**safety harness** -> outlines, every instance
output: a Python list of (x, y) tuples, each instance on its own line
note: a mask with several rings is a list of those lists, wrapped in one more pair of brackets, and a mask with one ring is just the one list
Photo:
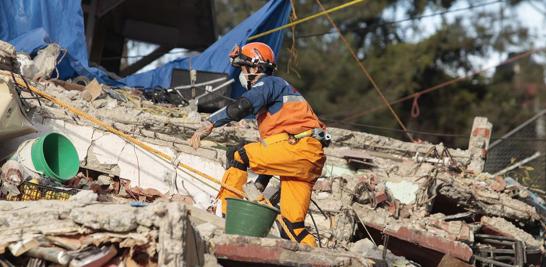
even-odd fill
[(324, 147), (328, 147), (330, 144), (332, 139), (330, 134), (326, 133), (324, 129), (320, 128), (314, 128), (312, 129), (311, 129), (295, 135), (289, 135), (289, 143), (294, 144), (301, 139), (307, 137), (311, 137), (317, 139), (323, 146)]
[[(308, 137), (315, 138), (321, 143), (323, 147), (329, 147), (332, 137), (321, 128), (315, 128), (293, 135), (284, 133), (273, 135), (261, 141), (266, 145), (286, 140), (291, 144), (295, 144), (301, 139)], [(247, 143), (241, 142), (236, 146), (230, 147), (226, 153), (227, 159), (227, 168), (234, 167), (243, 171), (247, 171), (249, 164), (249, 159), (244, 146)], [(281, 230), (281, 237), (294, 240), (299, 243), (310, 234), (305, 227), (304, 221), (292, 222), (283, 217), (283, 220), (286, 225), (287, 230), (283, 227), (279, 227)], [(264, 190), (271, 177), (270, 175), (264, 175), (262, 178), (267, 181), (262, 181)], [(241, 159), (242, 163), (235, 159), (235, 152), (238, 152)], [(300, 233), (296, 234), (295, 229), (302, 229)]]
[[(295, 135), (284, 133), (273, 135), (261, 141), (265, 145), (269, 145), (278, 142), (287, 140), (291, 144), (295, 144), (300, 140), (306, 137), (311, 137), (317, 139), (321, 143), (323, 147), (328, 147), (330, 144), (332, 139), (330, 134), (326, 133), (322, 128), (314, 128)], [(229, 169), (230, 167), (234, 167), (241, 170), (246, 171), (249, 166), (249, 159), (246, 151), (244, 148), (245, 142), (241, 142), (236, 146), (229, 147), (226, 154), (227, 160), (226, 169)], [(238, 152), (243, 162), (242, 163), (236, 160), (235, 159), (235, 152)]]

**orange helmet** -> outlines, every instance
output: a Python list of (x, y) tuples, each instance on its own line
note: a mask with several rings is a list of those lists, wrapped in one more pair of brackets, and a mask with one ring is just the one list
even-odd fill
[(246, 44), (242, 48), (236, 45), (229, 55), (231, 60), (231, 64), (235, 67), (241, 68), (241, 66), (258, 67), (258, 71), (270, 74), (276, 69), (275, 60), (275, 56), (273, 51), (267, 44), (260, 42), (254, 42)]

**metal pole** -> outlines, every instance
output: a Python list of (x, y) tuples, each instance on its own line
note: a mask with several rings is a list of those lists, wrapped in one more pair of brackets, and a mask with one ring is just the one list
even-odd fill
[(222, 77), (217, 79), (216, 79), (205, 82), (192, 85), (177, 86), (171, 89), (167, 89), (167, 91), (174, 90), (186, 89), (190, 89), (194, 87), (200, 87), (212, 84), (223, 81), (227, 79), (226, 77)]
[(502, 175), (514, 169), (518, 168), (527, 163), (539, 157), (540, 157), (541, 153), (537, 151), (532, 155), (531, 156), (520, 161), (507, 167), (500, 171), (492, 175), (496, 176), (501, 175)]
[(512, 130), (500, 138), (498, 139), (489, 146), (489, 151), (494, 147), (517, 132), (534, 121), (538, 118), (546, 114), (546, 110), (542, 110), (534, 116)]
[(231, 101), (232, 101), (236, 100), (234, 99), (215, 92), (230, 84), (234, 82), (234, 79), (231, 79), (218, 86), (217, 87), (210, 90), (206, 90), (206, 92), (196, 97), (195, 98), (197, 102), (198, 103), (201, 98), (211, 93), (215, 95)]

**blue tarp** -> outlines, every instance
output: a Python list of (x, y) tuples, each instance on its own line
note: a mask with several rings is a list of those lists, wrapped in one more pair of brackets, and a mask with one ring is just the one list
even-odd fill
[[(120, 81), (114, 81), (99, 69), (89, 67), (85, 38), (83, 16), (81, 8), (81, 1), (67, 0), (0, 0), (0, 39), (14, 44), (18, 50), (30, 53), (35, 52), (49, 43), (57, 43), (68, 52), (58, 67), (62, 80), (79, 75), (83, 75), (92, 78), (97, 78), (100, 82), (116, 86), (124, 85), (143, 88), (170, 87), (172, 69), (189, 69), (189, 58), (177, 59), (158, 68), (144, 73), (129, 76)], [(288, 22), (290, 11), (290, 0), (270, 0), (261, 8), (199, 55), (191, 58), (192, 68), (200, 71), (219, 72), (228, 73), (232, 78), (239, 74), (229, 65), (228, 54), (235, 44), (243, 45), (250, 36), (282, 25)], [(257, 40), (269, 44), (277, 55), (281, 46), (283, 37), (283, 30), (263, 37)], [(234, 89), (234, 95), (240, 94), (243, 89), (239, 87)]]
[[(287, 23), (290, 12), (290, 1), (286, 0), (271, 0), (267, 4), (236, 27), (220, 39), (199, 55), (191, 58), (191, 62), (192, 68), (201, 71), (228, 73), (232, 78), (239, 74), (235, 69), (231, 67), (227, 56), (235, 44), (243, 45), (251, 35), (269, 30)], [(173, 61), (153, 70), (140, 74), (133, 75), (124, 79), (123, 82), (131, 86), (143, 86), (146, 88), (154, 88), (155, 86), (166, 87), (170, 87), (172, 68), (188, 69), (189, 65), (189, 58), (181, 58)], [(256, 40), (269, 44), (277, 55), (282, 44), (283, 34), (283, 30), (263, 37)], [(238, 88), (234, 88), (234, 95), (240, 95), (244, 90), (237, 82)]]
[(81, 5), (81, 1), (65, 0), (0, 0), (0, 39), (12, 43), (18, 50), (31, 54), (50, 43), (57, 43), (68, 52), (58, 67), (60, 78), (65, 79), (79, 75), (83, 75), (92, 78), (96, 78), (101, 82), (113, 85), (122, 85), (121, 83), (110, 79), (105, 73), (98, 69), (89, 67), (84, 30), (84, 23)]

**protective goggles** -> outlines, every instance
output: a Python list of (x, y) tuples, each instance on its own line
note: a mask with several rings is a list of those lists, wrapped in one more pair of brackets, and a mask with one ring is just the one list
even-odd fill
[(232, 50), (229, 55), (230, 58), (230, 62), (233, 67), (239, 68), (243, 66), (251, 66), (249, 67), (256, 66), (256, 65), (250, 57), (243, 55), (241, 51), (242, 51), (240, 46), (236, 45)]
[[(230, 62), (233, 67), (239, 68), (243, 66), (253, 67), (257, 67), (261, 68), (265, 72), (271, 72), (275, 70), (276, 66), (274, 63), (266, 62), (260, 60), (256, 58), (252, 58), (242, 54), (242, 50), (240, 46), (236, 45), (232, 50), (229, 55), (230, 59)], [(259, 50), (255, 52), (259, 55)]]

